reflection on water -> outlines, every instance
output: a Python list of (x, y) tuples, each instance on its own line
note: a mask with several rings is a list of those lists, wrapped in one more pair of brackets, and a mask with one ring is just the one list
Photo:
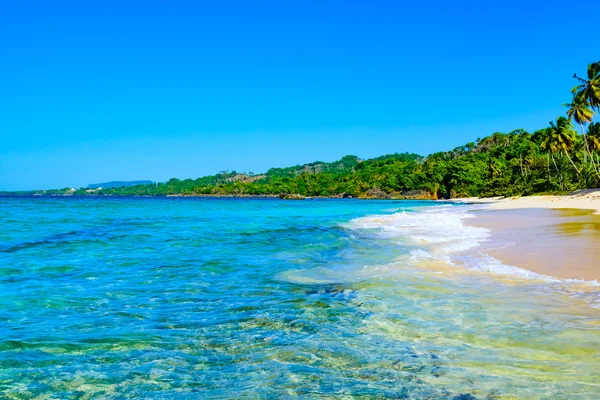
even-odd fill
[(516, 265), (541, 274), (562, 278), (593, 280), (600, 279), (600, 216), (589, 210), (563, 209), (523, 209), (521, 210), (489, 211), (479, 211), (474, 214), (478, 217), (468, 222), (472, 224), (490, 229), (492, 233), (492, 241), (483, 245), (483, 251), (507, 264)]
[(593, 236), (592, 240), (597, 240), (600, 244), (600, 215), (595, 214), (594, 210), (562, 209), (557, 209), (556, 212), (559, 217), (559, 222), (551, 226), (556, 227), (556, 232), (560, 234)]
[[(486, 259), (462, 255), (488, 240), (487, 230), (465, 227), (460, 207), (432, 209), (419, 202), (304, 201), (200, 199), (0, 199), (0, 339), (0, 390), (5, 398), (223, 398), (258, 397), (452, 399), (564, 398), (597, 399), (600, 395), (600, 312), (594, 307), (599, 295), (586, 284), (544, 280)], [(416, 212), (395, 213), (405, 207)]]

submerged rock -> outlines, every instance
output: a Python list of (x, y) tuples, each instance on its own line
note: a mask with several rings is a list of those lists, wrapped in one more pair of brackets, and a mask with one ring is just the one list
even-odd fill
[(474, 396), (470, 394), (463, 394), (456, 396), (452, 399), (455, 400), (476, 400), (478, 399)]
[(436, 366), (432, 368), (431, 372), (432, 376), (436, 377), (440, 377), (443, 373), (442, 368), (440, 366)]
[(400, 391), (397, 396), (398, 399), (410, 399), (409, 390), (405, 387), (403, 387)]

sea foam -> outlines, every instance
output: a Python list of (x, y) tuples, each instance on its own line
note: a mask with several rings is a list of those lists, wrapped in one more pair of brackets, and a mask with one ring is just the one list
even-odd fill
[(371, 215), (353, 219), (343, 226), (353, 231), (366, 232), (385, 238), (397, 239), (399, 244), (408, 244), (418, 247), (410, 251), (409, 258), (403, 257), (401, 262), (420, 265), (425, 261), (442, 261), (452, 266), (465, 268), (474, 271), (513, 276), (525, 279), (532, 279), (555, 283), (586, 283), (596, 287), (599, 282), (568, 279), (561, 279), (536, 273), (516, 266), (505, 264), (499, 260), (484, 253), (480, 248), (482, 243), (490, 241), (491, 233), (489, 229), (467, 225), (463, 221), (477, 217), (471, 212), (483, 206), (462, 206), (443, 205), (421, 208), (417, 211), (402, 211), (386, 215)]
[(458, 207), (446, 206), (439, 207), (428, 207), (419, 212), (404, 211), (387, 215), (373, 215), (354, 219), (348, 222), (345, 227), (354, 230), (369, 231), (380, 236), (390, 238), (396, 238), (404, 242), (421, 245), (436, 253), (448, 254), (463, 251), (477, 246), (491, 236), (488, 229), (464, 225), (463, 220), (474, 217), (473, 215)]

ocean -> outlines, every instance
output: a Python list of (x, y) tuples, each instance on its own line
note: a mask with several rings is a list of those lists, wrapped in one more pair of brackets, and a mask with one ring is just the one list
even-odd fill
[(0, 394), (9, 399), (142, 398), (146, 399), (247, 398), (551, 399), (600, 399), (600, 300), (594, 283), (554, 279), (501, 263), (481, 252), (482, 243), (489, 245), (489, 231), (464, 223), (475, 216), (472, 206), (413, 201), (375, 201), (320, 199), (297, 201), (222, 198), (0, 197)]

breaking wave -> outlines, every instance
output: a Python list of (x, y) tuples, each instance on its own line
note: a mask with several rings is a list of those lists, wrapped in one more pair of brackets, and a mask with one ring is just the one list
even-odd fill
[(371, 215), (354, 219), (345, 224), (344, 227), (353, 231), (395, 240), (401, 244), (415, 247), (409, 251), (410, 257), (395, 261), (418, 265), (428, 261), (440, 261), (452, 266), (467, 268), (473, 271), (515, 276), (520, 278), (541, 280), (558, 283), (589, 283), (593, 285), (600, 285), (597, 281), (586, 281), (574, 279), (561, 279), (536, 273), (516, 266), (504, 264), (497, 259), (486, 254), (481, 248), (482, 243), (489, 243), (491, 239), (490, 230), (465, 224), (465, 220), (477, 217), (470, 212), (479, 207), (449, 206), (420, 207), (419, 211), (403, 211), (387, 215)]

